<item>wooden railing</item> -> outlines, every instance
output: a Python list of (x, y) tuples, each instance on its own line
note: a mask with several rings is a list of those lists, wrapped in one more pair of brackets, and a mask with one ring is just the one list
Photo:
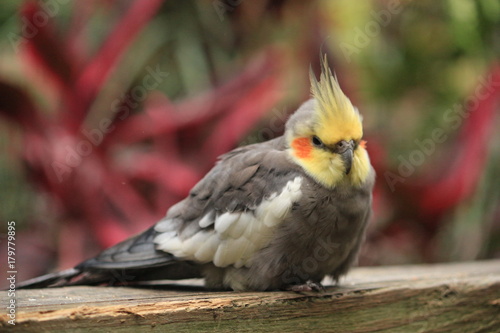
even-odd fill
[(203, 290), (199, 281), (191, 281), (185, 286), (137, 288), (127, 287), (71, 287), (48, 289), (20, 290), (16, 291), (15, 325), (10, 325), (7, 307), (9, 299), (3, 295), (0, 299), (0, 331), (38, 332), (136, 332), (141, 331), (180, 332), (485, 332), (500, 332), (500, 260), (432, 265), (356, 268), (337, 286), (331, 286), (323, 293), (267, 292), (212, 292)]

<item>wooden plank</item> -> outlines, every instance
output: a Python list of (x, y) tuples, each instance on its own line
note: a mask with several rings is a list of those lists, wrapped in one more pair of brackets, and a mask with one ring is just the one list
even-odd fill
[[(21, 290), (16, 291), (17, 310), (15, 327), (8, 324), (9, 317), (3, 312), (0, 316), (1, 331), (43, 332), (104, 332), (171, 331), (180, 332), (301, 332), (305, 331), (336, 332), (500, 332), (500, 260), (434, 265), (355, 268), (338, 287), (328, 287), (325, 293), (263, 292), (246, 293), (205, 291), (200, 287), (200, 281), (190, 281), (188, 286), (169, 286), (141, 288), (121, 287), (73, 287), (49, 289)], [(8, 299), (2, 296), (0, 308), (6, 309)]]

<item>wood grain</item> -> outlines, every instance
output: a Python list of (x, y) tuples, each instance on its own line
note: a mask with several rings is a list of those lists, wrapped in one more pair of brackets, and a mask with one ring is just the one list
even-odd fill
[[(16, 326), (9, 325), (5, 310), (0, 315), (0, 331), (45, 332), (135, 332), (140, 331), (207, 332), (438, 332), (500, 332), (500, 260), (478, 262), (433, 265), (356, 268), (337, 286), (328, 287), (325, 293), (263, 292), (244, 293), (230, 292), (214, 292), (202, 290), (200, 281), (184, 281), (184, 285), (176, 285), (141, 287), (71, 287), (48, 289), (20, 290), (16, 291), (17, 309)], [(2, 296), (0, 303), (1, 309), (6, 309), (8, 298)]]

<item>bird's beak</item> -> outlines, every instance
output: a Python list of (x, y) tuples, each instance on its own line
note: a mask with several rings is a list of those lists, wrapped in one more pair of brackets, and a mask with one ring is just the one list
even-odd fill
[(350, 173), (352, 165), (353, 153), (353, 149), (354, 148), (350, 147), (346, 149), (345, 152), (341, 153), (341, 155), (345, 168), (345, 174), (347, 175)]
[(345, 174), (347, 175), (350, 173), (352, 165), (353, 155), (353, 151), (355, 147), (355, 144), (353, 140), (349, 141), (342, 140), (337, 143), (333, 151), (340, 155), (343, 161), (345, 168)]

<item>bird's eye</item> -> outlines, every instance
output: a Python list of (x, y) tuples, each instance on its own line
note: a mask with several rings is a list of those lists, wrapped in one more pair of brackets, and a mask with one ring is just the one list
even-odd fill
[(312, 142), (314, 146), (319, 147), (323, 147), (324, 145), (322, 141), (316, 136), (313, 136), (312, 138)]

